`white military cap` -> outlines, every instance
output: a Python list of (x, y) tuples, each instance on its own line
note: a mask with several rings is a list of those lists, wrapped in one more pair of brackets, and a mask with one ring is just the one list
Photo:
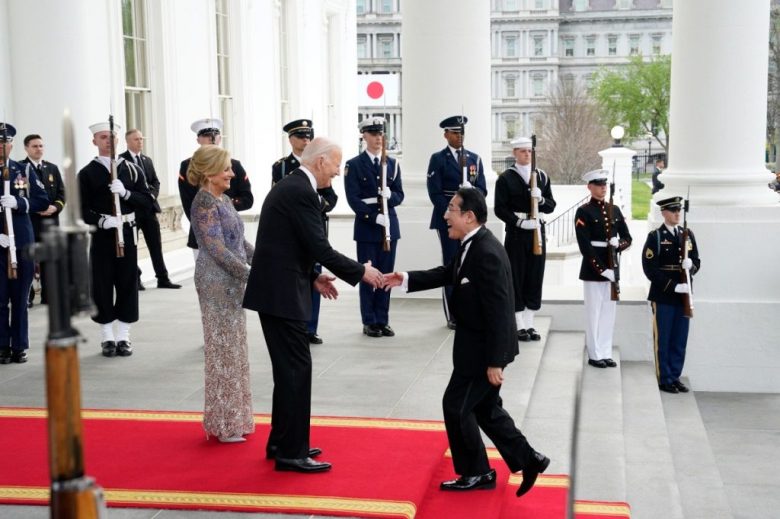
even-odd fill
[(581, 177), (583, 181), (590, 182), (600, 183), (608, 181), (609, 175), (609, 171), (604, 169), (596, 169), (598, 170), (593, 170), (586, 173)]
[[(110, 125), (108, 121), (102, 121), (89, 126), (89, 129), (93, 135), (99, 132), (110, 131)], [(114, 122), (114, 132), (117, 133), (121, 132), (122, 128), (118, 123)]]
[(192, 123), (191, 130), (199, 136), (208, 133), (221, 133), (223, 126), (223, 121), (218, 118), (207, 118), (203, 119), (199, 119)]
[(376, 116), (367, 118), (360, 122), (358, 127), (361, 133), (366, 132), (370, 132), (375, 133), (384, 131), (385, 119), (382, 117)]
[(525, 137), (520, 137), (512, 141), (511, 140), (512, 149), (528, 148), (528, 149), (532, 148), (532, 139)]

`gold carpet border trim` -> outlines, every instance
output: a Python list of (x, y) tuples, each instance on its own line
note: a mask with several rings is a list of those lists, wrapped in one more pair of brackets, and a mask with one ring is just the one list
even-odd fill
[[(566, 475), (548, 475), (540, 474), (535, 485), (539, 487), (556, 488), (568, 488), (569, 484), (569, 477)], [(510, 474), (508, 485), (519, 486), (523, 479), (522, 474)]]
[[(321, 417), (313, 416), (310, 424), (325, 427), (341, 427), (372, 428), (437, 432), (445, 430), (443, 422), (431, 421), (349, 417)], [(200, 422), (203, 416), (201, 412), (175, 412), (153, 411), (115, 410), (82, 410), (82, 417), (90, 419), (150, 421)], [(19, 418), (46, 418), (48, 412), (44, 409), (28, 408), (0, 408), (0, 417)], [(255, 424), (270, 424), (270, 415), (254, 415)]]
[[(304, 511), (329, 511), (396, 516), (405, 519), (414, 519), (417, 510), (413, 502), (402, 501), (378, 500), (313, 496), (302, 496), (237, 493), (210, 493), (147, 491), (116, 489), (104, 489), (106, 501), (110, 504), (162, 505), (222, 507), (271, 510)], [(33, 501), (49, 501), (49, 487), (0, 487), (0, 499), (9, 499)]]
[(592, 502), (588, 501), (575, 501), (575, 513), (594, 515), (599, 515), (630, 518), (631, 517), (629, 504), (621, 503)]

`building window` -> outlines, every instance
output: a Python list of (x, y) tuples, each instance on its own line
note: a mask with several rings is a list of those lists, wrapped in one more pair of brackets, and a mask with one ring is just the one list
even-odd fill
[(215, 0), (216, 10), (217, 61), (218, 79), (218, 101), (220, 117), (223, 121), (222, 141), (225, 148), (230, 150), (230, 142), (232, 135), (233, 100), (230, 76), (229, 15), (228, 8), (228, 0)]
[(504, 56), (507, 57), (512, 58), (517, 56), (517, 36), (513, 34), (504, 36), (504, 45), (505, 49)]
[(618, 9), (631, 9), (632, 5), (632, 0), (616, 0), (615, 8)]
[[(122, 16), (124, 51), (125, 79), (125, 105), (127, 129), (136, 128), (142, 131), (149, 143), (153, 142), (150, 138), (152, 130), (151, 119), (151, 92), (149, 80), (149, 67), (147, 53), (148, 38), (147, 33), (145, 0), (122, 0)], [(152, 153), (151, 149), (147, 149), (147, 153)]]
[(544, 96), (544, 75), (536, 75), (532, 77), (532, 89), (534, 97), (539, 97)]
[(589, 56), (595, 56), (595, 49), (596, 37), (594, 36), (587, 36), (586, 39), (586, 55)]
[(572, 74), (566, 74), (562, 77), (562, 81), (565, 87), (568, 89), (573, 87), (575, 83), (575, 76)]
[(366, 6), (367, 0), (356, 0), (356, 5), (357, 15), (361, 15), (366, 13)]
[(660, 55), (662, 50), (662, 40), (663, 36), (659, 34), (652, 36), (652, 51), (653, 55)]
[(535, 0), (534, 7), (537, 11), (538, 10), (546, 9), (545, 2), (546, 4), (546, 0)]
[(638, 55), (640, 52), (639, 46), (640, 44), (640, 35), (633, 34), (629, 36), (629, 54), (633, 56), (634, 55)]
[(503, 11), (518, 11), (519, 9), (518, 0), (503, 0)]
[(357, 58), (362, 59), (368, 58), (367, 51), (367, 36), (363, 34), (359, 34), (357, 37)]
[(512, 140), (516, 137), (517, 133), (517, 119), (513, 117), (505, 119), (506, 137), (507, 140)]
[(585, 11), (589, 9), (589, 1), (587, 0), (573, 0), (572, 6), (573, 10), (578, 12)]
[(505, 98), (513, 98), (517, 97), (516, 92), (516, 78), (513, 76), (509, 76), (505, 78)]
[(568, 37), (563, 39), (564, 56), (569, 57), (574, 57), (574, 38)]
[(395, 57), (394, 54), (393, 35), (378, 35), (379, 55), (378, 57), (385, 58), (391, 58)]
[(393, 0), (380, 0), (380, 12), (385, 14), (389, 14), (393, 12)]
[(534, 53), (534, 57), (544, 57), (544, 36), (537, 35), (533, 37)]
[(608, 54), (609, 56), (613, 56), (617, 55), (617, 39), (618, 39), (616, 35), (609, 35), (608, 38)]

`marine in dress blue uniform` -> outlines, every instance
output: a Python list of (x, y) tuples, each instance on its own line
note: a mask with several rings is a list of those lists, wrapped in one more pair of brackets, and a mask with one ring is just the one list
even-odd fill
[(609, 172), (605, 170), (595, 170), (585, 174), (582, 178), (587, 182), (591, 197), (590, 201), (577, 209), (574, 219), (576, 236), (582, 259), (579, 277), (584, 283), (584, 305), (586, 316), (586, 344), (590, 365), (597, 368), (616, 367), (616, 363), (612, 358), (613, 337), (616, 308), (616, 301), (612, 301), (610, 296), (611, 288), (610, 282), (616, 280), (616, 272), (608, 267), (608, 247), (609, 242), (619, 253), (628, 248), (632, 241), (624, 216), (617, 205), (613, 209), (613, 220), (610, 226), (610, 236), (607, 235), (608, 211), (609, 202), (606, 198), (608, 188), (607, 184)]
[[(690, 285), (682, 280), (682, 269), (687, 266), (692, 276), (699, 271), (701, 262), (695, 237), (689, 228), (687, 243), (683, 243), (683, 229), (679, 225), (683, 197), (672, 197), (656, 202), (660, 207), (664, 222), (661, 226), (650, 232), (644, 245), (642, 262), (644, 273), (651, 283), (648, 298), (652, 303), (654, 326), (654, 346), (656, 366), (656, 373), (660, 390), (671, 393), (688, 392), (688, 388), (680, 381), (685, 356), (690, 319), (683, 314), (683, 296), (691, 290)], [(688, 248), (688, 262), (683, 265), (683, 246)]]
[(43, 186), (31, 166), (21, 164), (9, 158), (16, 130), (11, 124), (0, 122), (0, 144), (3, 148), (2, 157), (6, 159), (5, 163), (0, 165), (4, 170), (7, 164), (10, 184), (7, 191), (4, 182), (0, 182), (0, 203), (3, 211), (11, 209), (14, 239), (16, 250), (16, 279), (10, 279), (8, 275), (9, 249), (9, 232), (4, 223), (0, 240), (0, 364), (17, 363), (24, 363), (27, 359), (26, 351), (29, 347), (28, 328), (28, 297), (34, 273), (34, 262), (22, 255), (22, 249), (35, 240), (29, 213), (44, 211), (50, 204)]
[[(374, 117), (363, 120), (359, 126), (366, 144), (366, 150), (346, 163), (345, 170), (345, 189), (348, 203), (355, 213), (354, 230), (353, 237), (357, 245), (357, 258), (359, 263), (369, 262), (380, 271), (385, 273), (393, 271), (400, 230), (395, 207), (401, 204), (404, 198), (400, 169), (396, 159), (387, 156), (387, 188), (383, 194), (381, 184), (381, 161), (382, 140), (384, 133), (384, 119), (380, 117)], [(390, 291), (377, 290), (365, 283), (361, 283), (359, 289), (361, 315), (363, 326), (363, 333), (371, 337), (393, 336), (394, 332), (389, 325), (389, 313)], [(384, 236), (384, 225), (389, 219), (390, 251), (383, 250)], [(380, 214), (379, 196), (387, 198), (388, 215)]]
[[(442, 252), (443, 264), (449, 264), (459, 249), (459, 242), (449, 238), (444, 215), (449, 201), (460, 187), (476, 187), (486, 196), (487, 190), (483, 167), (481, 159), (477, 154), (464, 148), (467, 170), (467, 184), (463, 184), (463, 174), (459, 162), (463, 136), (462, 132), (469, 119), (464, 116), (452, 116), (441, 121), (439, 125), (444, 131), (444, 137), (449, 145), (442, 150), (431, 155), (427, 171), (427, 184), (428, 194), (433, 206), (430, 228), (437, 232)], [(455, 322), (450, 311), (450, 303), (452, 287), (445, 286), (442, 298), (445, 316), (449, 327), (454, 328)]]
[[(292, 149), (291, 153), (275, 162), (272, 167), (272, 187), (283, 178), (299, 168), (301, 155), (306, 146), (314, 137), (313, 122), (308, 119), (298, 119), (287, 123), (282, 130), (287, 133)], [(320, 293), (312, 287), (312, 315), (307, 325), (310, 344), (323, 344), (323, 339), (317, 334), (321, 299)], [(323, 224), (325, 229), (326, 238), (328, 234), (329, 212), (333, 210), (338, 200), (338, 196), (332, 186), (316, 190), (321, 198)], [(322, 272), (322, 267), (318, 262), (314, 268), (318, 273)]]

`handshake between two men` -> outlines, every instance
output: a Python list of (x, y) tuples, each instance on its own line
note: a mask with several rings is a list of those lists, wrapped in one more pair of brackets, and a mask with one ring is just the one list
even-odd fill
[[(404, 278), (403, 274), (399, 272), (395, 272), (384, 274), (372, 266), (371, 260), (364, 264), (365, 270), (362, 279), (362, 281), (370, 285), (375, 289), (382, 289), (389, 290), (394, 287), (401, 286)], [(314, 287), (321, 295), (327, 299), (337, 299), (338, 295), (338, 290), (335, 285), (336, 276), (326, 273), (321, 273), (314, 281)]]

